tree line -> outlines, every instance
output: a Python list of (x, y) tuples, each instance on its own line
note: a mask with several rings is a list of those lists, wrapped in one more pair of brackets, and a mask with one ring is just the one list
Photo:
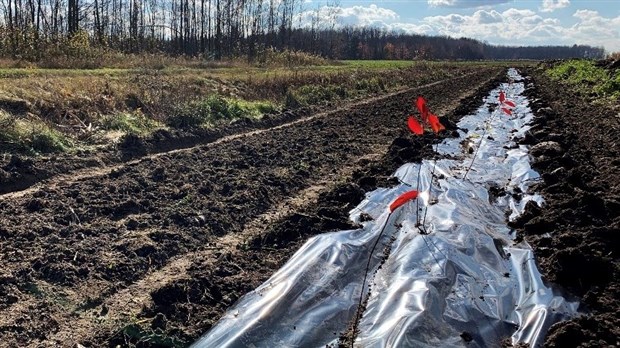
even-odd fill
[(304, 0), (0, 0), (0, 55), (35, 60), (46, 54), (72, 54), (72, 48), (84, 46), (102, 48), (131, 53), (160, 53), (217, 59), (242, 56), (254, 59), (267, 49), (284, 50), (297, 50), (336, 59), (539, 59), (577, 57), (599, 58), (605, 55), (604, 49), (584, 45), (562, 46), (516, 47), (494, 46), (474, 39), (415, 35), (387, 31), (375, 28), (337, 27), (337, 7), (327, 7), (328, 11), (315, 11), (302, 27), (298, 20), (303, 10)]

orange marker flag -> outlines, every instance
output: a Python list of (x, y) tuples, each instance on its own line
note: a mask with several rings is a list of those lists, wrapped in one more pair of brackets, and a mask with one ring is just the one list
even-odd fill
[(418, 194), (418, 191), (414, 190), (410, 191), (408, 191), (400, 195), (390, 206), (390, 212), (392, 212), (409, 201), (417, 198)]
[(415, 134), (418, 135), (422, 135), (423, 133), (423, 129), (422, 125), (414, 118), (415, 117), (409, 116), (408, 121), (408, 126), (411, 131)]

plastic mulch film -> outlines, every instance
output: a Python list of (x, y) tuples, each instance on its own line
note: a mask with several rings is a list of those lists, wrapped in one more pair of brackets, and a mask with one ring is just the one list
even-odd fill
[[(370, 193), (349, 215), (358, 223), (363, 212), (374, 219), (362, 223), (362, 229), (326, 233), (312, 238), (279, 270), (266, 282), (240, 299), (211, 330), (195, 343), (194, 347), (323, 347), (336, 344), (339, 336), (355, 317), (361, 292), (369, 295), (365, 311), (360, 321), (355, 347), (497, 347), (504, 341), (541, 345), (547, 330), (554, 323), (576, 315), (578, 303), (569, 302), (542, 282), (531, 248), (524, 242), (515, 242), (515, 232), (506, 225), (506, 218), (513, 219), (522, 213), (526, 202), (532, 200), (542, 205), (542, 197), (524, 193), (540, 176), (530, 167), (527, 147), (515, 145), (514, 139), (524, 135), (533, 116), (523, 92), (524, 83), (516, 71), (511, 69), (508, 76), (515, 81), (492, 91), (475, 114), (463, 118), (458, 125), (460, 137), (446, 140), (437, 146), (440, 160), (404, 165), (395, 174), (403, 184), (389, 189), (381, 188)], [(420, 196), (390, 214), (389, 205), (399, 194), (417, 187), (419, 178)], [(496, 106), (501, 88), (516, 105), (511, 116), (505, 114)], [(363, 290), (362, 283), (369, 257), (371, 258), (369, 280)], [(385, 229), (372, 256), (370, 252), (385, 224)], [(476, 157), (465, 181), (463, 176), (472, 163), (474, 153)], [(415, 225), (424, 221), (423, 228)]]

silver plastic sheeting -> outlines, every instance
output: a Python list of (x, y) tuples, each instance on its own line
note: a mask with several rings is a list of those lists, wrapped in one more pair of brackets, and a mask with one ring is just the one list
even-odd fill
[[(524, 83), (518, 82), (500, 86), (517, 105), (511, 118), (497, 111), (498, 89), (491, 92), (481, 109), (459, 122), (459, 138), (445, 140), (436, 147), (447, 159), (404, 165), (395, 174), (403, 184), (390, 189), (379, 189), (371, 193), (351, 213), (351, 219), (359, 223), (362, 212), (374, 219), (363, 223), (362, 229), (322, 234), (311, 239), (278, 271), (265, 283), (239, 300), (208, 333), (195, 343), (193, 347), (323, 347), (336, 344), (338, 337), (355, 317), (360, 294), (370, 292), (366, 309), (359, 323), (360, 333), (354, 343), (359, 347), (497, 347), (504, 340), (541, 345), (549, 325), (575, 315), (579, 303), (569, 302), (542, 283), (531, 248), (524, 242), (514, 243), (515, 233), (506, 224), (506, 217), (513, 219), (521, 213), (527, 200), (543, 203), (539, 195), (520, 194), (540, 177), (530, 166), (527, 147), (515, 145), (513, 138), (522, 135), (533, 117), (523, 93)], [(411, 201), (390, 215), (388, 206), (399, 194), (417, 187), (419, 179), (419, 202)], [(371, 257), (369, 280), (362, 290), (362, 282), (369, 257)], [(478, 153), (466, 180), (462, 179), (473, 158), (470, 147)], [(522, 79), (514, 69), (508, 75), (518, 81)], [(371, 256), (370, 251), (378, 238), (382, 239)]]

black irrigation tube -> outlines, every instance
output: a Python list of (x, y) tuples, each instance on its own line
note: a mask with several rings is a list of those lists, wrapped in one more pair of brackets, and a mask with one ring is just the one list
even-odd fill
[(353, 348), (354, 342), (355, 332), (357, 331), (357, 327), (362, 314), (361, 307), (362, 309), (362, 304), (365, 292), (364, 289), (365, 285), (368, 275), (370, 267), (370, 263), (372, 259), (373, 253), (375, 249), (389, 222), (392, 212), (390, 212), (387, 217), (385, 222), (377, 238), (370, 251), (367, 264), (365, 269), (363, 281), (355, 319), (353, 327), (353, 335), (351, 339), (351, 348)]

